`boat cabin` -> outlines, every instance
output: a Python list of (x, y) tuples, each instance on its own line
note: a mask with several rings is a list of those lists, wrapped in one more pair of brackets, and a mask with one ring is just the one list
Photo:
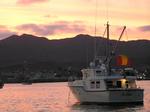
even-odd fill
[(112, 75), (108, 75), (107, 70), (103, 68), (104, 69), (98, 68), (93, 69), (89, 68), (90, 69), (83, 69), (82, 72), (83, 76), (82, 78), (84, 81), (87, 89), (93, 90), (116, 89), (132, 89), (130, 88), (134, 89), (135, 88), (136, 90), (137, 86), (135, 81), (136, 77), (134, 71), (132, 68), (128, 68), (116, 70), (117, 71), (113, 70), (114, 71), (110, 74)]

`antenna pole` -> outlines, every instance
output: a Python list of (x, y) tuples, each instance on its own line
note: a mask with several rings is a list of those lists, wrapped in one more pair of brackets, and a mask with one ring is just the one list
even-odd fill
[(108, 69), (107, 67), (108, 71), (108, 75), (112, 74), (111, 73), (111, 69), (109, 61), (110, 57), (110, 53), (109, 40), (109, 25), (110, 27), (109, 22), (107, 22), (107, 47), (106, 51), (107, 49), (106, 59), (108, 66), (107, 64)]
[(107, 22), (107, 47), (106, 52), (107, 50), (106, 55), (108, 58), (110, 53), (109, 52), (110, 49), (109, 48), (109, 25), (110, 27), (109, 22)]
[(98, 0), (96, 0), (96, 4), (95, 2), (96, 7), (95, 12), (96, 10), (95, 17), (95, 33), (94, 46), (94, 59), (96, 59), (97, 55), (97, 49), (96, 48), (97, 46), (96, 43), (97, 45), (96, 41), (97, 29), (97, 20), (98, 8)]

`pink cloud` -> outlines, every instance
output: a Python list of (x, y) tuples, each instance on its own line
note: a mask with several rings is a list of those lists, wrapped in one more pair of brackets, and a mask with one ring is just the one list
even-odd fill
[(29, 5), (37, 3), (48, 2), (50, 0), (18, 0), (17, 3), (17, 4), (22, 5)]
[(66, 21), (58, 21), (53, 23), (47, 24), (24, 24), (16, 27), (17, 30), (26, 32), (41, 36), (46, 36), (56, 34), (60, 34), (65, 33), (63, 34), (70, 33), (80, 33), (86, 30), (85, 27), (81, 21), (68, 22)]
[(150, 25), (148, 25), (144, 26), (138, 27), (138, 30), (145, 32), (150, 32)]

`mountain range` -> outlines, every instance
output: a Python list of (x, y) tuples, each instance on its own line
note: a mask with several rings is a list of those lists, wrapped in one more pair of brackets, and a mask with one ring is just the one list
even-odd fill
[[(72, 38), (69, 38), (57, 40), (47, 40), (49, 39), (43, 37), (39, 37), (27, 34), (24, 34), (20, 36), (16, 35), (13, 35), (0, 41), (0, 67), (4, 67), (23, 64), (23, 63), (27, 62), (36, 66), (36, 64), (46, 63), (48, 64), (44, 66), (53, 66), (51, 65), (60, 66), (77, 66), (82, 67), (80, 66), (85, 66), (93, 59), (94, 51), (94, 42), (96, 42), (97, 48), (99, 55), (104, 55), (106, 51), (106, 49), (105, 51), (107, 41), (105, 38), (99, 37), (93, 37), (89, 35), (80, 34)], [(116, 55), (122, 54), (126, 55), (133, 60), (133, 62), (135, 66), (139, 66), (150, 65), (150, 41), (148, 40), (135, 40), (133, 41), (119, 41), (118, 44), (118, 49), (117, 47)], [(115, 40), (110, 40), (109, 43), (110, 47), (111, 47), (115, 45), (117, 41)]]

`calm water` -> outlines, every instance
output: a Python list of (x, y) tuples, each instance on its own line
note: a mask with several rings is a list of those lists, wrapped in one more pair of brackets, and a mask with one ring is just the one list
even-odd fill
[(139, 80), (138, 85), (145, 89), (144, 105), (139, 105), (141, 106), (136, 105), (124, 106), (111, 106), (91, 105), (80, 105), (73, 96), (69, 90), (68, 86), (67, 88), (67, 83), (42, 83), (29, 85), (13, 84), (8, 84), (4, 86), (4, 88), (0, 90), (0, 112), (150, 112), (150, 81), (140, 81)]

